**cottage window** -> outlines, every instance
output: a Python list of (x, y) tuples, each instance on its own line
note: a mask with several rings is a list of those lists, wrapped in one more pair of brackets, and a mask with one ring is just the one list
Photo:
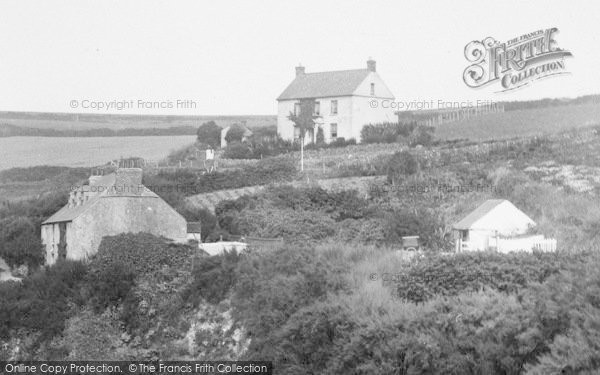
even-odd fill
[(332, 100), (331, 103), (331, 115), (337, 115), (338, 113), (338, 101), (336, 100)]
[(315, 102), (314, 109), (314, 115), (319, 116), (320, 114), (320, 102), (316, 101), (318, 102)]
[(294, 127), (294, 140), (299, 139), (300, 137), (300, 128), (298, 127)]
[(330, 129), (331, 139), (334, 140), (338, 137), (337, 124), (338, 123), (334, 123), (330, 124)]
[(294, 106), (294, 115), (298, 116), (299, 114), (300, 116), (300, 103), (295, 103)]
[(370, 85), (370, 95), (373, 96), (375, 95), (375, 85), (376, 84), (372, 83)]

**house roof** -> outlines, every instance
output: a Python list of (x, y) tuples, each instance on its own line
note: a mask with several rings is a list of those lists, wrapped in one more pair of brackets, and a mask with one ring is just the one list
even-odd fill
[(464, 218), (454, 225), (454, 229), (464, 230), (471, 229), (472, 225), (490, 212), (499, 205), (506, 201), (502, 199), (491, 199), (486, 201), (469, 214)]
[(156, 194), (145, 187), (141, 194), (136, 194), (116, 186), (116, 175), (113, 173), (101, 177), (95, 180), (91, 181), (89, 185), (82, 185), (71, 191), (71, 194), (84, 194), (86, 198), (83, 203), (76, 205), (70, 205), (68, 204), (64, 206), (49, 218), (42, 223), (41, 225), (62, 222), (70, 222), (92, 207), (99, 199), (119, 199), (125, 197), (131, 197), (135, 196), (140, 197), (158, 198)]
[(371, 71), (367, 69), (357, 69), (355, 70), (350, 70), (310, 73), (299, 74), (282, 93), (276, 100), (284, 100), (325, 97), (346, 96), (352, 95), (358, 87), (367, 77)]

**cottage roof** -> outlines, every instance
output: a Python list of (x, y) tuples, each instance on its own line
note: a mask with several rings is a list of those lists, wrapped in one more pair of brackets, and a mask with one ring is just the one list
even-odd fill
[(367, 69), (350, 70), (308, 73), (299, 74), (290, 84), (276, 100), (285, 100), (326, 97), (344, 96), (348, 96), (353, 94), (361, 83), (365, 80), (371, 71)]
[[(118, 180), (116, 172), (107, 175), (93, 179), (91, 177), (89, 185), (83, 185), (73, 188), (70, 194), (70, 202), (42, 223), (41, 225), (62, 222), (70, 222), (92, 207), (100, 199), (120, 199), (127, 197), (158, 198), (158, 195), (142, 185), (121, 186)], [(77, 204), (72, 204), (71, 199), (77, 200)], [(123, 168), (124, 171), (131, 170)]]
[(507, 200), (499, 199), (491, 199), (486, 201), (464, 218), (454, 225), (454, 228), (460, 230), (466, 230), (471, 228), (473, 224), (482, 218), (490, 212), (495, 208)]

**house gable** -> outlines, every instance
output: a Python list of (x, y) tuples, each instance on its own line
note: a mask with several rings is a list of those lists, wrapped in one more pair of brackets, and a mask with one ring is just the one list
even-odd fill
[[(371, 97), (383, 99), (389, 99), (393, 100), (394, 96), (381, 78), (377, 72), (370, 72), (368, 76), (360, 83), (353, 93), (353, 95)], [(374, 95), (371, 95), (371, 84), (375, 85), (374, 86)]]

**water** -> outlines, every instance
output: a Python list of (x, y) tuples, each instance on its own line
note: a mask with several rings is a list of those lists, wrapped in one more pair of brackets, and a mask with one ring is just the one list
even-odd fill
[(120, 137), (12, 137), (0, 138), (0, 170), (16, 167), (26, 167), (40, 165), (51, 165), (75, 167), (84, 167), (104, 164), (111, 160), (123, 157), (141, 157), (147, 159), (158, 160), (164, 158), (172, 151), (191, 144), (195, 141), (196, 137), (191, 135), (184, 136), (142, 136)]

